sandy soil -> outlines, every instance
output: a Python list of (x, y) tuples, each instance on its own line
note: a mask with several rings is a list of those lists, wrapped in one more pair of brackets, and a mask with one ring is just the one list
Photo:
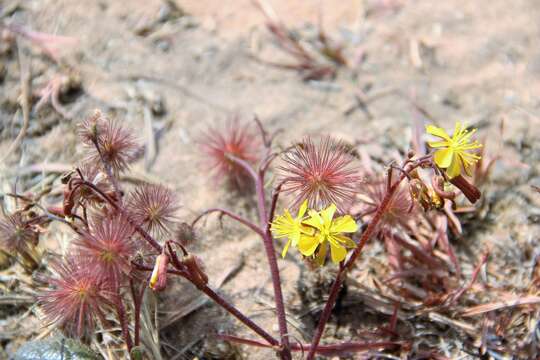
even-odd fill
[[(288, 26), (310, 36), (321, 14), (325, 30), (335, 40), (344, 44), (349, 67), (339, 69), (335, 80), (303, 81), (296, 71), (284, 70), (255, 61), (254, 57), (284, 63), (292, 59), (277, 47), (264, 27), (265, 17), (247, 0), (215, 1), (176, 0), (181, 12), (165, 11), (165, 1), (153, 0), (115, 1), (33, 0), (19, 2), (21, 8), (1, 21), (21, 24), (28, 29), (76, 38), (77, 44), (59, 48), (65, 67), (49, 60), (30, 42), (19, 39), (25, 61), (31, 62), (35, 92), (57, 77), (71, 74), (81, 80), (82, 90), (61, 99), (71, 118), (66, 120), (48, 105), (32, 115), (29, 131), (20, 148), (8, 160), (2, 180), (14, 182), (17, 170), (33, 164), (49, 163), (60, 166), (75, 163), (78, 157), (74, 128), (94, 107), (125, 120), (148, 145), (144, 111), (150, 109), (150, 119), (157, 141), (157, 156), (149, 161), (141, 160), (133, 169), (135, 175), (157, 179), (173, 187), (182, 196), (182, 216), (189, 220), (206, 208), (223, 203), (250, 218), (257, 216), (250, 203), (216, 186), (201, 167), (195, 141), (207, 123), (220, 122), (235, 114), (249, 120), (255, 113), (269, 130), (287, 129), (277, 140), (282, 147), (305, 135), (329, 134), (353, 142), (360, 139), (373, 158), (393, 159), (399, 150), (407, 150), (414, 123), (435, 123), (448, 127), (458, 119), (478, 127), (491, 156), (501, 156), (495, 167), (492, 181), (484, 190), (490, 206), (487, 222), (479, 229), (471, 224), (466, 242), (454, 244), (465, 267), (472, 267), (482, 249), (490, 246), (493, 256), (505, 258), (490, 265), (493, 272), (512, 273), (531, 260), (538, 251), (540, 196), (534, 194), (529, 185), (540, 185), (539, 169), (540, 111), (540, 5), (534, 0), (519, 0), (445, 1), (299, 1), (271, 0), (272, 6)], [(271, 284), (259, 238), (226, 219), (222, 231), (216, 218), (210, 218), (201, 229), (194, 247), (204, 261), (212, 281), (218, 281), (225, 269), (241, 268), (220, 288), (237, 306), (275, 331)], [(212, 332), (234, 328), (237, 334), (250, 335), (230, 318), (208, 304), (165, 331), (162, 340), (178, 350), (191, 343), (197, 344), (180, 359), (200, 354), (201, 343), (206, 342), (206, 357), (223, 358), (223, 343), (210, 350)], [(15, 55), (0, 55), (0, 65), (6, 69), (0, 92), (0, 155), (6, 151), (21, 126), (15, 102), (20, 93), (19, 72)], [(306, 266), (292, 256), (280, 261), (287, 305), (296, 326), (294, 337), (309, 340), (313, 320), (299, 317), (303, 302), (298, 289)], [(18, 345), (8, 345), (13, 338), (35, 335), (39, 330), (17, 329), (9, 316), (0, 323), (15, 333), (0, 340), (9, 353)], [(246, 359), (271, 359), (270, 351), (241, 348)], [(177, 296), (163, 295), (162, 308), (168, 314), (178, 309)], [(344, 333), (338, 331), (341, 324), (333, 324), (334, 338), (347, 339), (356, 320), (350, 320)], [(361, 92), (372, 99), (366, 111), (359, 107), (356, 96)], [(367, 306), (360, 302), (346, 315), (352, 317)], [(42, 178), (25, 176), (29, 187)], [(188, 300), (193, 292), (177, 283)], [(381, 254), (375, 243), (368, 252)], [(16, 1), (6, 1), (0, 8), (8, 8)], [(174, 357), (174, 350), (167, 348), (167, 358)], [(451, 356), (468, 356), (458, 350)]]

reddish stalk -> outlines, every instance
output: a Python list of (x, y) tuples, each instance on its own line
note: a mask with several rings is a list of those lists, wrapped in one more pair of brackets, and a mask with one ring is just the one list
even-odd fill
[(131, 336), (129, 332), (128, 321), (124, 305), (120, 294), (117, 294), (115, 304), (122, 331), (122, 334), (127, 347), (128, 352), (131, 359), (131, 352), (133, 345)]
[(264, 187), (264, 170), (260, 169), (258, 173), (245, 161), (233, 156), (229, 156), (230, 159), (245, 169), (250, 175), (255, 183), (260, 224), (260, 229), (264, 229), (261, 235), (263, 242), (270, 269), (273, 287), (281, 344), (283, 349), (280, 354), (282, 359), (287, 360), (292, 359), (290, 348), (284, 303), (279, 270), (277, 263), (277, 259), (275, 251), (273, 238), (270, 231), (269, 221), (272, 221), (268, 217)]
[(379, 223), (391, 202), (393, 196), (401, 183), (408, 175), (408, 173), (420, 165), (424, 160), (420, 160), (410, 165), (409, 169), (405, 170), (394, 184), (388, 187), (388, 191), (377, 209), (367, 228), (362, 234), (358, 244), (347, 261), (339, 269), (329, 294), (329, 297), (326, 303), (320, 318), (306, 359), (313, 360), (326, 325), (329, 319), (341, 287), (345, 278), (347, 271), (351, 270), (354, 264), (367, 242), (375, 232)]
[(129, 279), (130, 284), (131, 292), (134, 304), (134, 346), (140, 346), (140, 323), (141, 307), (144, 294), (146, 286), (142, 285), (140, 290), (138, 293), (132, 278)]
[(220, 208), (212, 208), (205, 211), (198, 216), (191, 224), (192, 227), (205, 216), (209, 214), (214, 212), (218, 212), (222, 215), (228, 216), (242, 224), (246, 226), (255, 232), (262, 237), (264, 234), (259, 227), (248, 220), (240, 216), (235, 214), (228, 210)]
[[(329, 356), (334, 355), (341, 355), (345, 353), (358, 352), (373, 349), (389, 348), (398, 346), (402, 343), (390, 341), (382, 341), (378, 342), (347, 342), (336, 344), (318, 346), (316, 352), (320, 354)], [(248, 339), (230, 335), (220, 334), (218, 338), (231, 342), (262, 348), (271, 348), (272, 346), (256, 340)], [(311, 344), (291, 343), (291, 350), (295, 352), (303, 352), (311, 349)]]
[(205, 286), (198, 288), (203, 292), (217, 304), (222, 307), (239, 320), (263, 338), (270, 344), (274, 346), (279, 346), (279, 342), (273, 337), (261, 328), (250, 319), (245, 316), (232, 305), (225, 300), (209, 287), (205, 285)]

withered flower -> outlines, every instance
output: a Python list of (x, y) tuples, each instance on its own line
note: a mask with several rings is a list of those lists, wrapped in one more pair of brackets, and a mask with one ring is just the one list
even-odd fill
[(167, 269), (169, 262), (169, 257), (165, 254), (161, 254), (157, 256), (151, 276), (149, 283), (149, 287), (153, 290), (157, 292), (161, 291), (165, 289), (167, 284)]

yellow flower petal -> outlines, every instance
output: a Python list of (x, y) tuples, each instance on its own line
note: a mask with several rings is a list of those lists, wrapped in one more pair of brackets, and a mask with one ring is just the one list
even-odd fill
[(333, 224), (331, 228), (331, 232), (338, 233), (343, 233), (341, 232), (349, 233), (353, 233), (357, 231), (358, 227), (356, 223), (353, 218), (349, 215), (345, 215), (347, 216), (340, 217), (334, 220)]
[(454, 156), (454, 152), (452, 148), (448, 148), (444, 149), (441, 149), (436, 151), (434, 155), (434, 160), (437, 165), (442, 168), (446, 168), (450, 166), (452, 162), (452, 160)]
[(320, 214), (325, 224), (327, 224), (331, 223), (334, 215), (337, 209), (337, 208), (335, 204), (331, 204), (329, 207), (324, 210), (322, 210)]
[(294, 247), (295, 246), (296, 246), (301, 236), (301, 232), (300, 227), (296, 227), (293, 232), (290, 233), (289, 237), (289, 241), (291, 241)]
[(312, 256), (316, 249), (319, 244), (319, 240), (315, 237), (306, 236), (302, 236), (299, 241), (298, 244), (298, 248), (302, 255), (307, 256)]
[(306, 213), (308, 204), (307, 200), (305, 200), (300, 207), (298, 214), (298, 218), (300, 218), (304, 217), (305, 213)]
[(447, 147), (449, 146), (449, 142), (447, 141), (437, 141), (433, 142), (428, 142), (429, 147), (434, 148)]
[(461, 174), (461, 166), (460, 162), (458, 158), (453, 158), (451, 163), (449, 167), (447, 168), (446, 172), (449, 178), (451, 178), (451, 179)]
[(286, 244), (283, 250), (281, 255), (283, 259), (286, 255), (290, 246), (292, 241), (289, 239)]
[(427, 126), (426, 127), (426, 131), (427, 133), (441, 138), (446, 140), (450, 140), (451, 139), (449, 135), (446, 133), (444, 129), (437, 127), (433, 125), (429, 125)]
[(326, 244), (321, 244), (321, 246), (320, 246), (315, 259), (316, 259), (316, 261), (319, 266), (323, 266), (324, 265), (327, 253), (328, 245)]
[(303, 222), (305, 224), (313, 227), (320, 230), (323, 228), (324, 223), (322, 218), (318, 212), (314, 210), (309, 210), (309, 214), (310, 218), (309, 218)]
[(426, 127), (426, 131), (430, 134), (439, 137), (445, 141), (439, 141), (427, 142), (430, 147), (439, 149), (434, 154), (434, 162), (441, 168), (446, 169), (447, 175), (451, 178), (458, 176), (464, 171), (467, 175), (471, 175), (470, 170), (470, 166), (480, 159), (480, 156), (471, 151), (478, 149), (483, 146), (476, 141), (471, 142), (471, 138), (476, 131), (476, 129), (469, 131), (466, 125), (460, 122), (456, 122), (453, 136), (450, 138), (443, 129), (432, 126)]
[(334, 263), (339, 263), (344, 260), (347, 254), (347, 250), (342, 246), (337, 243), (334, 243), (332, 240), (328, 243), (330, 244), (331, 252), (331, 258)]
[(336, 240), (342, 243), (344, 243), (346, 248), (354, 248), (356, 247), (356, 243), (353, 240), (346, 236), (342, 235), (336, 235), (334, 236), (335, 240)]
[(462, 135), (465, 128), (466, 127), (462, 126), (461, 122), (456, 122), (454, 131), (452, 139), (455, 141), (459, 139)]

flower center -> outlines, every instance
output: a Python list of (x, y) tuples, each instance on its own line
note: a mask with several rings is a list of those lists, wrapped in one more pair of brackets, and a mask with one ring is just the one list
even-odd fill
[(101, 259), (105, 262), (109, 263), (113, 261), (114, 259), (114, 254), (113, 252), (109, 250), (105, 250), (101, 255)]

